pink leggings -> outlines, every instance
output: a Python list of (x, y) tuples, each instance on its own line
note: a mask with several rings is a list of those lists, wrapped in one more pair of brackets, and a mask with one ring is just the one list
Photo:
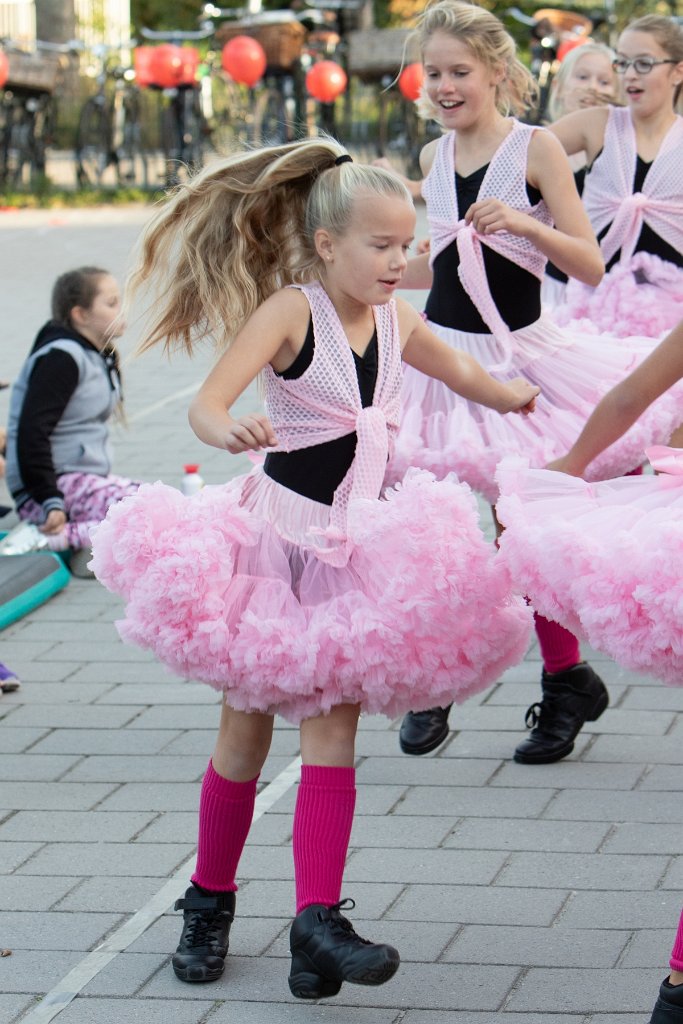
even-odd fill
[[(57, 483), (64, 496), (65, 511), (68, 519), (66, 526), (60, 533), (48, 537), (49, 550), (58, 551), (86, 548), (91, 545), (91, 530), (105, 518), (108, 508), (124, 498), (136, 493), (141, 483), (114, 475), (102, 476), (84, 473), (67, 473), (57, 477)], [(29, 499), (17, 512), (21, 519), (40, 525), (45, 521), (44, 511), (35, 501)]]

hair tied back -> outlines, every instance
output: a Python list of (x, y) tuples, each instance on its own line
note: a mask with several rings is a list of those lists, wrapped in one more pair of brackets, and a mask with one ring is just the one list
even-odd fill
[(334, 166), (339, 166), (346, 162), (353, 162), (352, 156), (346, 153), (337, 157), (334, 162)]

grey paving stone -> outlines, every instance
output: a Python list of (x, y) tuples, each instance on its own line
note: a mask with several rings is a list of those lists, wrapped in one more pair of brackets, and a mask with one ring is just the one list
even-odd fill
[(136, 783), (130, 782), (117, 788), (113, 786), (108, 788), (112, 795), (103, 800), (98, 809), (109, 811), (129, 810), (170, 811), (193, 811), (197, 813), (199, 804), (200, 786), (199, 782), (183, 783), (175, 783), (171, 786), (163, 783)]
[(82, 989), (84, 996), (134, 996), (146, 984), (168, 959), (168, 954), (164, 955), (149, 953), (136, 953), (122, 952), (114, 959)]
[(644, 775), (638, 786), (639, 790), (649, 791), (680, 792), (681, 778), (680, 766), (672, 765), (656, 765), (649, 768), (648, 772)]
[(373, 783), (392, 784), (403, 783), (407, 785), (480, 786), (487, 785), (492, 776), (500, 766), (500, 761), (492, 760), (471, 760), (435, 758), (416, 758), (402, 757), (369, 757), (357, 767), (356, 776), (357, 783), (369, 784)]
[(496, 881), (498, 885), (522, 886), (530, 882), (535, 887), (556, 888), (559, 881), (565, 887), (578, 890), (585, 889), (649, 890), (655, 888), (665, 874), (669, 862), (668, 858), (650, 855), (555, 853), (539, 853), (525, 852), (512, 854)]
[[(353, 925), (358, 934), (373, 941), (389, 943), (399, 950), (402, 963), (431, 963), (437, 961), (452, 939), (459, 926), (444, 923), (391, 921), (385, 918), (379, 921), (370, 921), (357, 918), (353, 911)], [(275, 943), (268, 951), (269, 956), (289, 957), (289, 921)]]
[[(457, 823), (446, 840), (444, 845), (464, 849), (479, 849), (526, 850), (538, 852), (562, 851), (571, 852), (596, 852), (609, 831), (609, 825), (601, 823), (518, 819), (498, 819), (464, 818)], [(612, 852), (632, 852), (628, 850)]]
[[(146, 816), (150, 824), (143, 828), (135, 838), (136, 843), (179, 842), (192, 844), (196, 842), (198, 830), (198, 813), (194, 812), (169, 812), (154, 815), (150, 812)], [(111, 812), (115, 814), (125, 814), (125, 812)]]
[(43, 728), (22, 727), (13, 723), (9, 723), (0, 727), (0, 754), (19, 753), (33, 747), (41, 737), (47, 735), (47, 730)]
[(130, 754), (122, 756), (91, 756), (86, 759), (81, 759), (66, 776), (67, 780), (82, 781), (150, 782), (163, 781), (170, 789), (170, 783), (182, 782), (186, 783), (200, 780), (206, 769), (207, 759), (202, 756), (187, 757), (155, 755), (147, 756)]
[(272, 781), (286, 769), (291, 765), (293, 759), (291, 755), (287, 754), (282, 756), (269, 756), (266, 761), (259, 777), (259, 785), (262, 786)]
[(650, 792), (628, 792), (593, 790), (588, 800), (585, 793), (580, 791), (559, 792), (544, 812), (544, 817), (552, 819), (582, 821), (581, 820), (646, 822), (663, 823), (670, 821), (671, 815), (668, 801), (654, 798)]
[(154, 755), (164, 747), (170, 738), (167, 731), (146, 730), (140, 733), (125, 729), (108, 729), (62, 728), (53, 730), (47, 737), (32, 748), (32, 753), (43, 754), (118, 755), (122, 756), (139, 755)]
[(0, 1018), (8, 1024), (14, 1024), (19, 1018), (23, 1011), (27, 1010), (34, 1002), (32, 998), (28, 998), (23, 995), (12, 995), (0, 993)]
[(127, 842), (154, 819), (153, 813), (110, 812), (90, 811), (79, 812), (69, 811), (20, 811), (9, 820), (0, 826), (0, 840), (10, 841), (69, 842)]
[(358, 1009), (347, 1006), (339, 1006), (328, 1002), (311, 1005), (300, 1003), (279, 1005), (271, 1003), (239, 1002), (230, 1002), (222, 1005), (210, 1018), (210, 1024), (261, 1024), (308, 1024), (395, 1024), (396, 1012), (390, 1008), (364, 1008)]
[(683, 764), (683, 744), (680, 737), (669, 735), (656, 737), (632, 735), (626, 742), (619, 736), (599, 736), (584, 757), (587, 762), (599, 761), (622, 764), (632, 762), (642, 765), (647, 763), (656, 764)]
[(457, 1012), (421, 1010), (409, 1010), (400, 1024), (585, 1024), (585, 1019), (583, 1015), (541, 1015), (525, 1013), (521, 1014), (502, 1012), (495, 1013)]
[[(71, 892), (64, 898), (56, 903), (56, 910), (92, 912), (133, 913), (146, 904), (163, 886), (164, 880), (157, 877), (130, 877), (102, 875), (83, 880), (78, 878), (71, 878)], [(178, 886), (178, 897), (182, 895), (183, 885)], [(42, 882), (42, 879), (36, 877), (30, 881)], [(57, 877), (56, 882), (65, 881)], [(189, 868), (188, 879), (191, 872)]]
[(123, 919), (116, 915), (95, 913), (41, 912), (32, 911), (18, 912), (0, 912), (0, 933), (3, 937), (4, 944), (9, 944), (14, 949), (39, 950), (89, 950), (99, 943), (106, 934)]
[(175, 731), (179, 729), (186, 729), (192, 731), (206, 730), (215, 735), (219, 723), (220, 713), (220, 705), (218, 701), (213, 701), (209, 704), (187, 704), (174, 703), (170, 706), (160, 705), (144, 708), (136, 707), (137, 717), (131, 722), (129, 727), (133, 729), (167, 729)]
[[(398, 733), (390, 730), (385, 732), (367, 731), (357, 734), (355, 746), (356, 757), (371, 757), (376, 758), (397, 756), (400, 752), (398, 744)], [(425, 759), (430, 761), (430, 756)]]
[(355, 815), (351, 837), (351, 848), (371, 848), (378, 847), (384, 849), (395, 847), (422, 849), (434, 849), (442, 845), (449, 833), (453, 822), (453, 818), (443, 817), (415, 817), (391, 815), (383, 817), (368, 815)]
[[(666, 710), (679, 712), (683, 712), (683, 688), (662, 686), (657, 690), (656, 703), (657, 708), (662, 711)], [(624, 709), (638, 709), (649, 710), (653, 704), (653, 695), (650, 687), (638, 686), (630, 686), (626, 694), (623, 703)]]
[(80, 759), (80, 755), (56, 755), (25, 753), (21, 754), (8, 754), (3, 756), (2, 769), (4, 783), (19, 781), (51, 781), (60, 779), (70, 768), (78, 763)]
[(485, 788), (471, 789), (464, 787), (421, 787), (412, 788), (394, 812), (398, 815), (445, 815), (493, 818), (497, 816), (508, 817), (538, 817), (544, 812), (554, 795), (554, 790), (538, 788), (533, 791), (507, 788)]
[(54, 682), (66, 680), (78, 669), (79, 662), (67, 662), (53, 663), (49, 661), (37, 661), (30, 658), (14, 658), (11, 663), (13, 669), (22, 681), (31, 683), (44, 682)]
[(44, 846), (42, 842), (33, 843), (25, 842), (0, 842), (0, 876), (10, 874), (27, 861), (39, 850)]
[(618, 774), (611, 764), (592, 764), (563, 761), (555, 764), (531, 766), (514, 763), (505, 763), (490, 784), (495, 787), (500, 786), (533, 788), (538, 787), (555, 787), (567, 790), (598, 789), (630, 790), (634, 788), (643, 774), (643, 766), (639, 764), (621, 764)]
[(140, 711), (140, 707), (103, 707), (95, 705), (80, 704), (75, 708), (69, 705), (49, 704), (41, 705), (34, 704), (16, 708), (12, 715), (12, 725), (30, 727), (115, 730), (125, 726), (129, 729), (133, 719)]
[(19, 873), (35, 875), (72, 875), (76, 873), (83, 875), (134, 876), (146, 876), (164, 877), (182, 863), (193, 851), (192, 845), (166, 844), (84, 843), (56, 843), (45, 847), (31, 859), (30, 863), (19, 869)]
[[(511, 760), (515, 747), (526, 735), (523, 712), (519, 714), (516, 727), (512, 727), (509, 731), (460, 732), (453, 736), (447, 747), (440, 752), (442, 757), (473, 758), (481, 757), (505, 760)], [(581, 732), (576, 741), (573, 753), (562, 762), (566, 764), (579, 760), (592, 738)]]
[(82, 953), (77, 951), (53, 951), (48, 958), (43, 951), (17, 949), (10, 957), (0, 958), (0, 991), (5, 994), (16, 993), (44, 995), (82, 959)]
[(13, 782), (11, 790), (13, 802), (23, 809), (70, 810), (86, 810), (95, 806), (116, 789), (116, 785), (100, 783), (52, 782), (48, 784), (35, 782)]
[(612, 828), (602, 847), (602, 851), (607, 853), (662, 854), (677, 854), (681, 849), (681, 823), (671, 824), (645, 824), (626, 822), (617, 822)]
[(4, 876), (0, 881), (0, 907), (4, 911), (44, 911), (52, 907), (78, 884), (79, 878), (43, 878), (22, 876), (16, 875)]
[[(444, 885), (437, 887), (412, 883), (407, 886), (404, 892), (389, 910), (387, 915), (390, 919), (419, 921), (427, 920), (465, 923), (542, 926), (550, 926), (566, 901), (568, 893), (564, 890), (535, 889), (531, 888), (517, 889), (498, 887)], [(592, 922), (584, 922), (583, 926), (591, 926)]]
[(537, 1012), (556, 1010), (560, 1005), (568, 1012), (582, 1011), (625, 1012), (636, 1010), (644, 1013), (652, 1010), (654, 996), (661, 980), (660, 973), (649, 969), (596, 969), (592, 970), (531, 968), (512, 993), (506, 1005), (506, 1009), (527, 1010)]
[(176, 1000), (126, 999), (124, 1004), (120, 998), (93, 998), (79, 997), (62, 1011), (59, 1016), (60, 1024), (125, 1024), (156, 1024), (169, 1024), (169, 1020), (176, 1024), (203, 1024), (208, 1013), (214, 1004), (210, 998), (200, 999), (197, 993), (195, 1003), (182, 1003)]
[[(397, 812), (404, 806), (403, 802), (406, 792), (406, 787), (376, 784), (372, 785), (358, 785), (355, 811), (356, 815), (383, 815)], [(296, 796), (296, 787), (292, 787), (273, 807), (276, 813), (293, 813)]]
[(626, 710), (609, 708), (595, 723), (587, 722), (584, 727), (586, 733), (632, 735), (665, 735), (670, 728), (674, 720), (673, 712), (652, 710), (648, 711), (638, 710)]
[(498, 875), (508, 856), (507, 852), (489, 851), (478, 851), (475, 858), (470, 852), (451, 849), (426, 850), (380, 849), (361, 849), (354, 852), (347, 863), (345, 877), (348, 882), (359, 881), (391, 881), (402, 882), (415, 881), (430, 885), (453, 884), (488, 885)]
[(274, 814), (269, 812), (253, 822), (247, 841), (247, 846), (256, 845), (287, 845), (291, 843), (293, 826), (292, 817), (286, 814)]
[[(205, 729), (199, 729), (189, 728), (185, 723), (177, 727), (187, 730), (175, 737), (169, 732), (167, 746), (163, 748), (163, 753), (169, 755), (201, 755), (208, 758), (213, 750), (216, 740), (217, 728)], [(270, 749), (270, 756), (288, 757), (290, 761), (299, 754), (299, 738), (297, 730), (274, 730), (273, 738)]]
[[(81, 704), (89, 704), (106, 695), (113, 688), (111, 683), (101, 683), (81, 684), (72, 682), (70, 678), (62, 682), (55, 683), (38, 681), (34, 683), (23, 674), (21, 691), (11, 694), (3, 695), (3, 703), (22, 705), (28, 705), (38, 703), (42, 705), (57, 704), (74, 708)], [(9, 662), (10, 664), (15, 665), (15, 661)]]
[(214, 690), (207, 686), (183, 682), (175, 683), (171, 681), (165, 684), (147, 683), (143, 686), (125, 683), (110, 690), (97, 700), (100, 705), (118, 704), (133, 705), (152, 705), (160, 703), (184, 705), (193, 702), (209, 705), (219, 704), (220, 697)]
[(148, 652), (136, 647), (125, 645), (119, 641), (112, 634), (110, 642), (96, 642), (87, 640), (73, 641), (66, 643), (52, 643), (48, 650), (41, 653), (41, 657), (55, 660), (102, 661), (116, 663), (121, 662), (125, 663), (136, 662), (144, 663), (151, 661), (153, 656)]
[[(21, 633), (21, 640), (26, 641), (51, 641), (56, 643), (69, 642), (83, 642), (84, 630), (82, 621), (71, 622), (63, 620), (56, 622), (41, 618), (40, 621), (26, 621)], [(118, 642), (118, 635), (112, 623), (104, 622), (95, 622), (89, 621), (87, 628), (87, 643), (92, 644), (108, 644)]]
[(453, 730), (469, 732), (476, 731), (492, 732), (517, 729), (527, 706), (512, 707), (489, 704), (476, 707), (472, 707), (468, 704), (458, 706), (451, 712), (450, 722)]
[(635, 967), (639, 968), (650, 967), (660, 968), (664, 972), (669, 973), (669, 959), (676, 929), (675, 922), (671, 922), (673, 926), (668, 929), (640, 929), (632, 933), (631, 939), (620, 960), (619, 966), (623, 968)]
[[(240, 904), (240, 916), (249, 917), (274, 917), (292, 919), (294, 912), (294, 894), (293, 871), (290, 881), (248, 881), (248, 865), (240, 863), (241, 882), (239, 898)], [(355, 901), (357, 906), (352, 915), (353, 919), (361, 916), (365, 920), (375, 920), (384, 917), (403, 889), (400, 884), (390, 883), (359, 883), (353, 883), (353, 891), (348, 891)], [(342, 887), (342, 896), (347, 894), (347, 886)]]
[[(13, 639), (3, 637), (3, 657), (9, 665), (15, 666), (22, 660), (33, 662), (53, 649), (54, 645), (51, 641), (38, 641), (24, 642), (16, 633)], [(71, 661), (79, 660), (76, 655), (70, 659), (62, 659)]]
[[(118, 684), (136, 684), (146, 690), (148, 686), (161, 683), (166, 687), (185, 687), (189, 685), (174, 675), (160, 663), (155, 661), (125, 663), (120, 661), (112, 662), (97, 658), (83, 660), (72, 678), (75, 683), (91, 683), (108, 682)], [(192, 690), (196, 689), (196, 684), (192, 684)]]
[(560, 926), (542, 928), (466, 925), (441, 957), (446, 962), (506, 964), (543, 967), (614, 967), (632, 935), (629, 931), (570, 929)]
[(616, 893), (612, 891), (602, 892), (581, 892), (574, 894), (562, 912), (562, 925), (568, 927), (617, 929), (670, 928), (674, 931), (680, 915), (681, 905), (680, 893), (664, 890), (652, 892), (638, 892)]
[(683, 889), (683, 855), (675, 858), (668, 869), (662, 882), (662, 889)]

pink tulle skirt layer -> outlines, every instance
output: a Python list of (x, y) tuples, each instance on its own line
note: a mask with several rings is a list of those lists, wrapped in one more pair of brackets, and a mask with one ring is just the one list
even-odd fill
[(311, 539), (328, 525), (329, 508), (300, 496), (269, 479), (259, 468), (225, 486), (205, 488), (191, 499), (160, 483), (142, 486), (136, 496), (113, 507), (95, 535), (92, 564), (99, 580), (126, 600), (125, 618), (117, 625), (123, 640), (149, 649), (176, 674), (204, 681), (226, 693), (226, 701), (237, 710), (279, 712), (294, 723), (343, 703), (359, 703), (365, 712), (395, 715), (463, 699), (494, 682), (507, 667), (523, 658), (531, 631), (530, 612), (521, 598), (512, 596), (510, 578), (480, 530), (475, 496), (452, 476), (438, 484), (430, 474), (414, 471), (382, 500), (358, 500), (350, 506), (348, 532), (352, 545), (349, 561), (342, 569), (327, 564), (310, 551)]
[(573, 279), (567, 285), (563, 301), (555, 307), (553, 314), (558, 323), (593, 334), (603, 333), (622, 338), (641, 335), (660, 339), (683, 319), (683, 269), (650, 253), (638, 252), (627, 263), (615, 265), (605, 276), (597, 288), (591, 288)]
[(683, 476), (662, 475), (625, 478), (594, 484), (561, 473), (530, 469), (522, 461), (510, 459), (502, 464), (498, 474), (501, 496), (496, 511), (505, 528), (501, 541), (501, 554), (510, 571), (527, 593), (537, 612), (556, 621), (628, 669), (652, 674), (673, 685), (683, 685)]
[[(542, 388), (533, 415), (501, 414), (457, 396), (441, 383), (407, 366), (404, 376), (402, 418), (388, 479), (397, 481), (410, 465), (429, 470), (439, 479), (451, 470), (494, 505), (498, 494), (493, 475), (502, 458), (514, 453), (527, 458), (530, 464), (540, 468), (569, 450), (599, 399), (650, 354), (656, 344), (653, 338), (600, 339), (559, 328), (544, 315), (536, 323), (513, 333), (514, 351), (511, 370), (492, 375), (502, 381), (521, 376)], [(654, 403), (631, 429), (589, 466), (590, 479), (604, 479), (625, 474), (641, 465), (645, 447), (666, 442), (683, 419), (683, 383), (679, 383)], [(486, 367), (500, 363), (503, 353), (491, 334), (472, 334), (429, 324), (432, 330), (451, 346), (468, 352)]]
[(553, 310), (564, 303), (567, 287), (567, 283), (552, 277), (548, 274), (545, 274), (541, 283), (541, 298), (542, 308), (549, 312)]

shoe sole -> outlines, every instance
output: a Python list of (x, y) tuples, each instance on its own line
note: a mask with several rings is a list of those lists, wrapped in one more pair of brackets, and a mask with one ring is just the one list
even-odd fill
[[(337, 995), (341, 988), (341, 982), (326, 978), (313, 971), (298, 971), (295, 975), (290, 974), (288, 981), (290, 990), (293, 996), (302, 999), (319, 999)], [(347, 983), (370, 986), (379, 986), (392, 978), (398, 969), (400, 961), (388, 963), (379, 968), (361, 970), (344, 978)]]
[[(550, 755), (546, 754), (537, 757), (525, 755), (519, 755), (515, 752), (513, 759), (516, 763), (525, 764), (545, 764), (554, 763), (568, 756), (574, 750), (574, 741), (572, 741), (564, 747)], [(605, 691), (598, 698), (590, 712), (586, 717), (585, 721), (593, 722), (598, 720), (607, 708), (609, 704), (609, 694)]]
[[(211, 982), (219, 979), (222, 975), (224, 971), (224, 966), (219, 969), (211, 970), (205, 967), (201, 967), (178, 969), (173, 965), (174, 972), (177, 978), (182, 981), (188, 983), (200, 983)], [(201, 976), (193, 976), (195, 973)]]
[(449, 734), (450, 728), (446, 722), (445, 727), (437, 737), (426, 744), (415, 745), (407, 744), (399, 737), (399, 745), (402, 752), (409, 755), (416, 756), (420, 756), (431, 752), (436, 749), (445, 741)]

